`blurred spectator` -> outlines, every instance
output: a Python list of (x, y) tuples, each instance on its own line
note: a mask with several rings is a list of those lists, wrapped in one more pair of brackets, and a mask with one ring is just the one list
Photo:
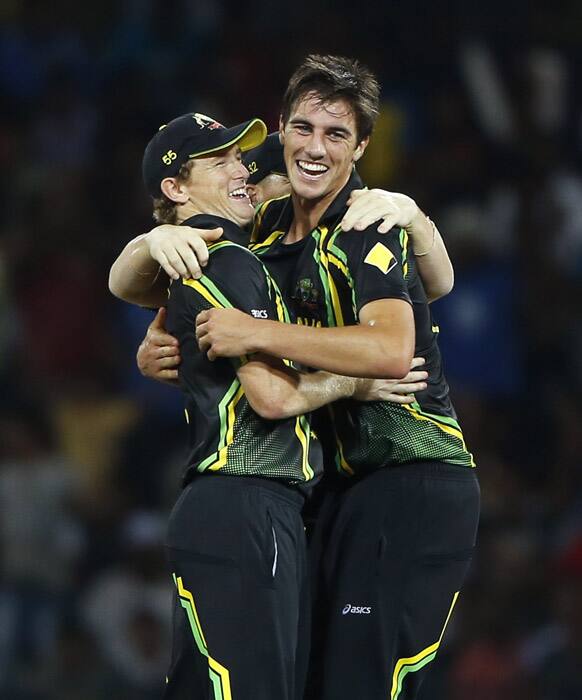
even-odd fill
[(172, 582), (163, 558), (162, 547), (164, 528), (164, 516), (149, 512), (134, 512), (129, 515), (122, 528), (122, 558), (118, 565), (104, 570), (96, 576), (83, 598), (83, 615), (96, 639), (101, 652), (115, 670), (125, 687), (145, 698), (148, 692), (158, 690), (165, 676), (169, 661), (169, 642), (172, 602)]
[(2, 447), (0, 458), (0, 551), (2, 555), (2, 578), (0, 586), (0, 678), (19, 673), (36, 664), (53, 649), (59, 620), (74, 579), (75, 566), (83, 547), (83, 530), (72, 509), (77, 487), (73, 471), (55, 450), (50, 430), (43, 419), (30, 410), (0, 417), (0, 443)]

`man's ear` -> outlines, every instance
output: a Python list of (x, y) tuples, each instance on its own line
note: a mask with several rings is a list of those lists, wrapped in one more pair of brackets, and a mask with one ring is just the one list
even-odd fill
[(279, 141), (281, 145), (284, 145), (284, 125), (282, 115), (280, 115), (279, 122)]
[(369, 136), (359, 143), (354, 152), (353, 159), (354, 162), (358, 161), (362, 157), (369, 142)]
[(183, 190), (183, 185), (175, 178), (170, 178), (170, 177), (162, 180), (160, 187), (163, 194), (171, 201), (182, 205), (188, 201), (188, 193)]

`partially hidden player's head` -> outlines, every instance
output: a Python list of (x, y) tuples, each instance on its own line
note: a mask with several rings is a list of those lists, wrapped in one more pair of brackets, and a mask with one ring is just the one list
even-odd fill
[(278, 131), (269, 135), (261, 145), (243, 154), (243, 160), (249, 172), (247, 183), (247, 192), (254, 207), (267, 200), (277, 198), (289, 194), (291, 190), (284, 159), (283, 148)]
[(213, 214), (232, 221), (242, 226), (252, 219), (253, 209), (246, 191), (246, 183), (249, 173), (242, 161), (242, 153), (258, 146), (264, 141), (268, 130), (260, 119), (253, 119), (232, 128), (226, 128), (214, 119), (198, 113), (190, 113), (181, 116), (162, 126), (150, 141), (145, 149), (142, 166), (143, 177), (147, 188), (154, 201), (154, 219), (159, 223), (180, 223), (196, 214)]
[(294, 193), (308, 200), (317, 200), (334, 195), (341, 190), (349, 178), (354, 165), (364, 153), (379, 112), (379, 85), (374, 75), (358, 61), (346, 57), (309, 55), (291, 76), (283, 101), (280, 123), (280, 131), (283, 142), (287, 171)]

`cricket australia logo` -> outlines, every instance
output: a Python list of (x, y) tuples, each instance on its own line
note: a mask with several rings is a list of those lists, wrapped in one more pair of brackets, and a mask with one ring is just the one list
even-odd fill
[(303, 278), (297, 282), (292, 298), (299, 306), (307, 310), (313, 314), (317, 311), (319, 299), (319, 291), (315, 286), (313, 282), (310, 278)]
[(224, 128), (224, 126), (210, 117), (200, 113), (194, 113), (193, 118), (201, 129), (206, 128), (211, 130)]

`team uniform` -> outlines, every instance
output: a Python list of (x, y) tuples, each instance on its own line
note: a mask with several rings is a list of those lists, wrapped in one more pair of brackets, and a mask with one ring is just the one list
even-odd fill
[(317, 228), (301, 241), (287, 245), (282, 241), (294, 217), (290, 197), (268, 202), (259, 209), (252, 235), (254, 251), (278, 283), (295, 323), (331, 327), (357, 324), (360, 308), (377, 299), (400, 299), (413, 306), (416, 334), (415, 356), (425, 357), (429, 386), (408, 406), (384, 402), (361, 403), (351, 400), (336, 402), (331, 409), (336, 441), (332, 485), (315, 527), (312, 550), (315, 581), (315, 638), (311, 695), (315, 699), (410, 700), (416, 697), (428, 664), (435, 656), (467, 570), (475, 544), (480, 495), (472, 456), (468, 451), (450, 399), (437, 342), (438, 328), (434, 325), (405, 231), (394, 229), (386, 235), (377, 234), (374, 226), (364, 232), (343, 232), (339, 226), (351, 190), (362, 187), (356, 172), (325, 213)]
[(223, 227), (226, 239), (209, 246), (209, 262), (201, 279), (173, 280), (169, 290), (167, 329), (181, 341), (180, 385), (185, 397), (191, 447), (182, 492), (170, 516), (166, 548), (176, 586), (173, 653), (165, 697), (169, 700), (300, 700), (308, 653), (308, 586), (304, 529), (300, 515), (305, 495), (322, 474), (321, 450), (306, 416), (272, 421), (264, 420), (251, 409), (236, 370), (247, 359), (209, 361), (198, 349), (195, 336), (195, 317), (200, 311), (214, 307), (233, 307), (262, 318), (288, 321), (287, 310), (272, 279), (253, 253), (232, 241), (245, 242), (244, 234), (236, 225), (219, 217), (193, 216), (183, 224), (200, 228)]

